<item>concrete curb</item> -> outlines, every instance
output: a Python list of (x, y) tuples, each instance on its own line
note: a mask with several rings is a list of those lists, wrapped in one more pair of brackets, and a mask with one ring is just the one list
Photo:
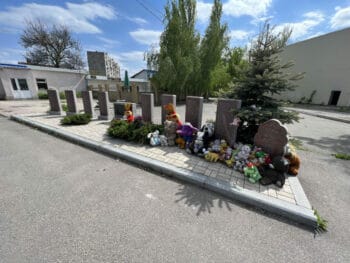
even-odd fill
[(130, 162), (179, 179), (189, 183), (197, 185), (229, 198), (240, 201), (244, 203), (264, 209), (275, 214), (281, 215), (292, 220), (313, 228), (317, 228), (317, 220), (312, 210), (306, 207), (294, 205), (290, 203), (260, 194), (253, 191), (247, 190), (237, 186), (231, 186), (229, 183), (200, 174), (184, 169), (180, 168), (143, 156), (109, 145), (86, 139), (77, 135), (37, 122), (21, 116), (11, 116), (10, 119), (38, 129), (48, 133), (86, 147)]

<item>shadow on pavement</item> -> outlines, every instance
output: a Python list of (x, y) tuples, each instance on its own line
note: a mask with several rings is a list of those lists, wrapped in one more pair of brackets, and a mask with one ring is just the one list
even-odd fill
[(295, 138), (299, 139), (306, 142), (306, 143), (310, 145), (319, 147), (319, 148), (328, 150), (331, 153), (350, 153), (350, 134), (348, 135), (342, 135), (336, 138), (324, 137), (320, 139), (316, 139), (308, 137), (296, 136)]

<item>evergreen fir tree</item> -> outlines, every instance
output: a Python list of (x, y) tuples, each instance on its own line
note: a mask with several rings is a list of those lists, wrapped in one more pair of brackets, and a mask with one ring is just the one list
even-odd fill
[(293, 66), (293, 62), (282, 63), (280, 59), (279, 55), (284, 49), (291, 34), (291, 30), (285, 28), (282, 32), (274, 33), (274, 28), (266, 22), (249, 52), (249, 66), (243, 75), (242, 79), (238, 81), (233, 92), (233, 97), (242, 100), (242, 108), (234, 113), (242, 120), (238, 132), (238, 139), (246, 143), (252, 143), (255, 134), (260, 124), (272, 118), (278, 119), (283, 123), (291, 123), (298, 120), (297, 114), (293, 112), (288, 112), (281, 109), (281, 102), (271, 96), (282, 92), (295, 89), (295, 85), (294, 81), (299, 80), (303, 74), (292, 74), (288, 69)]

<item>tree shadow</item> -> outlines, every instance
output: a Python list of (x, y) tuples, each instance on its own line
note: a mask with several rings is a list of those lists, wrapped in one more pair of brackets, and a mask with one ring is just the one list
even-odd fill
[(315, 146), (321, 149), (326, 150), (333, 153), (350, 153), (350, 134), (346, 134), (348, 135), (342, 135), (338, 137), (334, 138), (327, 137), (323, 137), (320, 139), (316, 139), (308, 137), (296, 136), (294, 137), (301, 140), (312, 146)]

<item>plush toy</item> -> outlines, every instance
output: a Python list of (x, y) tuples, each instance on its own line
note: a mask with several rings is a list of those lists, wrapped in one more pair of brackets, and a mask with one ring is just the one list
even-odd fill
[(210, 148), (209, 146), (209, 151), (219, 153), (220, 151), (220, 141), (221, 140), (217, 139), (213, 142), (212, 141)]
[(186, 144), (186, 147), (187, 149), (190, 145), (195, 135), (195, 134), (198, 130), (197, 128), (193, 127), (191, 123), (187, 122), (183, 124), (181, 130), (177, 130), (177, 134), (179, 135), (185, 140)]
[(166, 120), (164, 123), (164, 134), (166, 137), (168, 141), (168, 146), (174, 146), (175, 144), (176, 133), (177, 125), (175, 122)]
[(134, 120), (133, 112), (131, 110), (132, 104), (128, 103), (126, 103), (125, 106), (124, 117), (127, 121), (129, 123), (133, 122)]
[(182, 122), (180, 120), (180, 116), (176, 113), (174, 105), (171, 103), (169, 103), (165, 105), (164, 108), (166, 112), (166, 120), (176, 122), (178, 127), (176, 128), (181, 129), (182, 125)]
[(214, 124), (212, 123), (205, 123), (197, 134), (197, 136), (201, 137), (203, 141), (204, 147), (204, 148), (208, 149), (211, 141), (213, 140), (214, 136)]
[(237, 152), (236, 159), (237, 159), (241, 161), (247, 161), (249, 156), (250, 156), (250, 152), (251, 150), (250, 146), (246, 145), (243, 145), (238, 153)]
[(275, 157), (274, 157), (271, 164), (262, 166), (259, 167), (259, 171), (262, 176), (261, 180), (260, 178), (260, 182), (263, 186), (264, 185), (274, 184), (279, 187), (283, 187), (283, 186), (285, 182), (285, 174), (287, 173), (288, 169), (288, 163), (287, 159), (282, 156), (277, 156)]
[(159, 132), (157, 129), (156, 131), (148, 134), (147, 137), (149, 140), (150, 138), (150, 145), (153, 146), (157, 146), (161, 145), (160, 136), (159, 137)]
[(159, 135), (159, 138), (161, 146), (168, 146), (168, 140), (166, 136), (164, 135)]
[(249, 162), (246, 167), (245, 166), (243, 170), (245, 175), (246, 176), (250, 179), (248, 179), (251, 183), (255, 183), (261, 179), (261, 176), (259, 172), (257, 167), (255, 166), (250, 162)]
[(236, 160), (235, 161), (233, 168), (238, 171), (241, 172), (243, 172), (245, 166), (245, 162), (244, 161)]
[(185, 140), (181, 137), (177, 137), (179, 138), (176, 138), (175, 143), (180, 147), (178, 148), (184, 149), (186, 144)]
[(301, 161), (299, 157), (295, 152), (291, 151), (285, 155), (285, 158), (288, 160), (289, 164), (288, 174), (290, 174), (296, 176), (298, 174), (300, 166)]
[(219, 155), (217, 153), (211, 152), (206, 152), (205, 155), (204, 154), (206, 160), (212, 162), (217, 162), (219, 159)]

